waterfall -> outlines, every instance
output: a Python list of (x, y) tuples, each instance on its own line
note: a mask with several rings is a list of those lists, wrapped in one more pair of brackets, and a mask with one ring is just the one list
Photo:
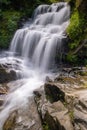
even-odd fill
[[(41, 5), (35, 9), (34, 13), (31, 19), (31, 21), (29, 21), (24, 25), (22, 29), (18, 29), (15, 34), (13, 38), (11, 43), (8, 57), (0, 59), (0, 63), (4, 64), (8, 63), (12, 65), (9, 69), (13, 69), (17, 72), (21, 71), (21, 75), (23, 75), (23, 79), (20, 79), (16, 81), (9, 83), (10, 91), (6, 98), (5, 102), (3, 106), (4, 109), (0, 112), (0, 130), (3, 129), (3, 125), (5, 121), (9, 115), (12, 111), (20, 108), (26, 106), (26, 103), (29, 102), (29, 97), (33, 96), (33, 91), (37, 88), (43, 85), (46, 75), (49, 75), (47, 70), (53, 69), (55, 62), (55, 57), (57, 53), (61, 54), (60, 53), (63, 47), (63, 43), (66, 36), (65, 31), (69, 23), (70, 12), (70, 8), (68, 4), (64, 2), (59, 2), (61, 3), (55, 3), (51, 5)], [(16, 66), (20, 66), (15, 68), (15, 64), (19, 64)]]
[(61, 49), (62, 45), (62, 38), (63, 40), (66, 36), (65, 35), (65, 30), (69, 23), (70, 9), (67, 3), (61, 2), (60, 3), (56, 3), (49, 6), (50, 5), (41, 5), (35, 9), (34, 14), (31, 21), (33, 21), (28, 25), (27, 23), (27, 28), (25, 25), (23, 29), (21, 29), (17, 30), (15, 34), (10, 47), (10, 51), (15, 53), (27, 60), (32, 62), (33, 66), (36, 68), (38, 68), (44, 71), (46, 71), (54, 64), (55, 60), (56, 52)]

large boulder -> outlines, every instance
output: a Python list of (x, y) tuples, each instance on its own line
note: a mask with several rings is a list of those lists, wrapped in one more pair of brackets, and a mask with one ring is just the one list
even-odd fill
[(42, 124), (47, 126), (44, 126), (50, 129), (48, 130), (74, 130), (73, 127), (71, 120), (71, 119), (68, 113), (68, 109), (65, 107), (63, 103), (65, 102), (64, 98), (65, 96), (64, 92), (57, 86), (54, 84), (50, 83), (46, 83), (44, 86), (44, 90), (37, 90), (37, 93), (36, 91), (34, 92), (36, 96), (35, 97), (35, 102), (36, 100), (38, 110), (40, 114), (40, 116), (42, 120)]
[(12, 112), (4, 124), (3, 129), (6, 130), (42, 130), (42, 127), (40, 118), (38, 114), (36, 105), (33, 99), (29, 99), (31, 100), (25, 107), (21, 108), (20, 109), (13, 112)]
[(50, 130), (74, 130), (73, 126), (71, 122), (71, 120), (68, 113), (68, 109), (64, 106), (62, 102), (58, 101), (59, 102), (56, 102), (50, 105), (46, 106), (47, 111), (46, 112), (45, 119), (49, 126)]

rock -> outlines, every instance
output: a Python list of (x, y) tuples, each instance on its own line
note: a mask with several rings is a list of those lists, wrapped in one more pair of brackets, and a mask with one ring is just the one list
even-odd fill
[(6, 85), (8, 84), (0, 84), (0, 110), (2, 105), (3, 105), (5, 97), (7, 94), (9, 90), (8, 86)]
[[(44, 89), (41, 87), (41, 88), (37, 90), (40, 96), (38, 98), (38, 96), (35, 92), (34, 95), (35, 93), (35, 98), (34, 99), (36, 103), (38, 111), (42, 120), (44, 119), (44, 116), (46, 112), (46, 107), (45, 107), (48, 103), (48, 101), (47, 101)], [(44, 86), (43, 85), (43, 87), (44, 87)]]
[(52, 106), (47, 106), (47, 111), (46, 112), (45, 119), (49, 126), (50, 130), (74, 130), (73, 127), (72, 122), (71, 124), (71, 120), (68, 114), (68, 109), (64, 107), (63, 103), (59, 101), (57, 102), (56, 102), (52, 104), (50, 105)]
[(83, 90), (80, 90), (76, 92), (72, 93), (75, 95), (77, 95), (78, 99), (77, 102), (74, 102), (74, 121), (76, 125), (77, 125), (79, 129), (84, 130), (86, 130), (87, 128), (87, 89)]
[(3, 100), (0, 96), (0, 108), (2, 106), (4, 101)]
[(33, 93), (38, 97), (42, 96), (41, 95), (38, 91), (35, 90)]
[[(42, 126), (42, 124), (44, 128), (43, 129), (45, 130), (49, 129), (50, 130), (87, 130), (87, 75), (81, 75), (77, 72), (83, 71), (81, 72), (85, 72), (86, 68), (76, 70), (78, 69), (74, 68), (72, 71), (76, 72), (76, 76), (66, 75), (62, 75), (58, 76), (58, 79), (50, 82), (49, 81), (43, 86), (41, 88), (34, 91), (34, 96), (35, 94), (34, 101), (31, 97), (31, 99), (29, 99), (29, 103), (23, 108), (18, 110), (9, 116), (8, 120), (5, 122), (4, 127), (5, 130), (11, 129), (12, 130), (42, 130)], [(8, 126), (9, 123), (9, 128)]]
[(0, 86), (0, 95), (3, 95), (8, 93), (8, 89), (9, 89), (6, 84), (4, 84)]
[(46, 78), (46, 82), (52, 82), (52, 81), (47, 75)]
[(30, 99), (29, 103), (24, 107), (19, 109), (20, 110), (14, 111), (16, 112), (11, 113), (9, 117), (6, 121), (3, 128), (5, 130), (42, 130), (42, 127), (39, 115), (38, 114), (36, 105), (33, 99), (34, 98)]
[(15, 126), (15, 125), (17, 114), (16, 110), (15, 112), (11, 113), (11, 114), (8, 118), (3, 127), (4, 130), (14, 130)]
[(55, 85), (51, 83), (47, 83), (46, 85), (45, 83), (44, 89), (45, 87), (45, 92), (47, 96), (51, 102), (55, 102), (59, 100), (64, 101), (64, 97), (65, 95), (63, 91), (58, 87)]
[(68, 92), (70, 93), (66, 92), (65, 93), (65, 98), (67, 106), (68, 109), (72, 120), (74, 125), (74, 129), (77, 130), (87, 130), (87, 89), (83, 87), (84, 88), (80, 88), (80, 84), (79, 87), (79, 89), (77, 89), (73, 87), (74, 88), (72, 92), (72, 88), (71, 91)]
[(0, 83), (6, 83), (13, 80), (16, 80), (16, 73), (12, 70), (9, 72), (5, 70), (7, 69), (3, 68), (4, 67), (0, 65)]
[(80, 12), (86, 13), (87, 9), (87, 1), (85, 0), (76, 0), (78, 8)]
[[(53, 102), (55, 103), (50, 103), (49, 100), (46, 99), (46, 96), (44, 91), (43, 91), (41, 96), (38, 98), (36, 94), (35, 102), (36, 100), (38, 110), (42, 119), (42, 124), (45, 125), (46, 128), (49, 128), (49, 130), (74, 130), (73, 127), (71, 120), (68, 113), (68, 109), (64, 107), (63, 103), (61, 101)], [(50, 86), (53, 87), (55, 86)], [(38, 93), (40, 93), (39, 91)], [(55, 94), (55, 91), (54, 92)]]
[[(83, 70), (87, 70), (86, 68), (77, 68), (79, 69), (73, 68), (73, 70), (71, 69), (72, 73), (74, 70), (74, 74), (76, 74), (76, 76), (64, 75), (58, 76), (58, 79), (53, 82), (49, 82), (44, 85), (44, 89), (43, 91), (39, 90), (36, 91), (38, 91), (35, 97), (35, 102), (36, 100), (38, 110), (42, 119), (42, 124), (46, 126), (44, 127), (51, 130), (86, 130), (87, 128), (87, 76), (85, 75), (80, 75), (80, 72), (86, 72)], [(38, 96), (39, 95), (41, 96)]]

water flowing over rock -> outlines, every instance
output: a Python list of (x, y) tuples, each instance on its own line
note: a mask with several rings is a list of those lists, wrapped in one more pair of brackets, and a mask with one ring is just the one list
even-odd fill
[(53, 66), (55, 62), (55, 57), (58, 52), (60, 55), (59, 54), (60, 58), (63, 50), (63, 43), (65, 42), (62, 40), (66, 38), (65, 33), (66, 27), (67, 27), (69, 23), (70, 9), (69, 5), (67, 3), (61, 2), (62, 3), (57, 3), (50, 5), (52, 6), (46, 5), (40, 5), (35, 11), (31, 22), (22, 29), (17, 30), (17, 31), (15, 34), (10, 47), (10, 51), (11, 51), (17, 54), (14, 55), (18, 55), (22, 56), (32, 62), (33, 66), (37, 68), (41, 69), (44, 71)]
[[(52, 69), (54, 70), (55, 60), (56, 55), (60, 56), (59, 57), (59, 62), (61, 59), (61, 57), (64, 50), (63, 45), (64, 47), (66, 36), (65, 31), (69, 23), (70, 12), (70, 8), (68, 4), (63, 2), (59, 2), (61, 3), (57, 3), (50, 5), (41, 5), (35, 10), (31, 20), (25, 24), (23, 28), (17, 30), (13, 38), (10, 46), (10, 50), (6, 56), (0, 58), (0, 63), (7, 67), (10, 72), (15, 72), (17, 77), (22, 77), (16, 79), (18, 80), (8, 83), (9, 89), (9, 91), (5, 98), (2, 111), (0, 113), (0, 130), (6, 129), (7, 130), (6, 127), (9, 129), (13, 129), (13, 126), (14, 126), (13, 122), (16, 123), (14, 130), (15, 129), (16, 130), (20, 129), (24, 130), (28, 129), (33, 130), (42, 130), (41, 123), (38, 124), (38, 125), (33, 122), (34, 119), (37, 114), (36, 108), (34, 112), (28, 111), (33, 114), (31, 115), (33, 116), (29, 115), (26, 119), (23, 117), (22, 116), (23, 124), (21, 121), (21, 125), (19, 129), (19, 127), (20, 123), (16, 122), (14, 122), (14, 120), (16, 121), (16, 115), (15, 111), (19, 111), (23, 108), (25, 111), (25, 116), (27, 111), (25, 106), (30, 103), (32, 97), (34, 96), (33, 91), (34, 91), (44, 84), (46, 77), (53, 77), (53, 74), (48, 72)], [(8, 126), (9, 122), (12, 118), (11, 124), (12, 126)], [(39, 117), (35, 119), (38, 120), (37, 123), (39, 121)], [(29, 118), (30, 116), (30, 120), (26, 120)], [(36, 92), (39, 97), (40, 95)], [(33, 110), (32, 107), (31, 105), (31, 109)], [(19, 114), (17, 115), (20, 115), (20, 111)], [(12, 117), (11, 115), (12, 112)], [(5, 120), (8, 119), (7, 121)], [(31, 126), (30, 124), (31, 121)]]
[(6, 71), (6, 67), (5, 69), (6, 65), (4, 68), (3, 64), (2, 67), (0, 64), (0, 83), (6, 83), (13, 80), (16, 80), (16, 75), (15, 71), (11, 70), (12, 71)]

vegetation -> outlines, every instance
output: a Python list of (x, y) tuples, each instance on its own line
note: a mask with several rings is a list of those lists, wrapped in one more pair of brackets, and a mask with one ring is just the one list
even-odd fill
[[(54, 2), (58, 2), (62, 1), (69, 2), (69, 3), (71, 6), (71, 13), (70, 24), (67, 29), (67, 33), (69, 38), (68, 46), (69, 50), (67, 55), (66, 57), (66, 61), (70, 64), (74, 65), (78, 65), (82, 63), (82, 64), (87, 65), (87, 42), (85, 42), (85, 45), (83, 44), (85, 39), (87, 39), (87, 7), (86, 0), (80, 0), (82, 1), (76, 0), (31, 0), (33, 1), (27, 0), (0, 0), (0, 49), (4, 49), (8, 48), (15, 31), (16, 31), (16, 29), (21, 27), (22, 25), (21, 23), (27, 20), (31, 15), (33, 11), (38, 5), (43, 4), (50, 4)], [(85, 60), (82, 60), (83, 59)]]
[(45, 121), (43, 124), (43, 130), (50, 130), (50, 129), (47, 123)]
[[(74, 0), (74, 4), (72, 5), (74, 5), (71, 11), (72, 11), (70, 21), (70, 23), (67, 29), (67, 33), (69, 38), (69, 42), (68, 47), (69, 45), (69, 51), (67, 57), (67, 61), (72, 64), (75, 65), (80, 65), (78, 64), (82, 65), (81, 64), (87, 65), (87, 45), (86, 47), (87, 42), (83, 42), (86, 41), (87, 37), (87, 17), (85, 3), (84, 4), (82, 0), (82, 2), (83, 3), (79, 3), (81, 2), (77, 0)], [(80, 7), (80, 4), (81, 4), (82, 4), (82, 7)], [(72, 3), (72, 0), (71, 1)], [(85, 60), (82, 60), (83, 59)]]
[(2, 11), (2, 20), (0, 22), (0, 26), (1, 24), (0, 28), (1, 32), (0, 30), (0, 48), (7, 48), (10, 42), (10, 41), (12, 38), (14, 32), (17, 28), (17, 23), (20, 17), (20, 13), (12, 10), (13, 11)]
[(48, 3), (56, 2), (58, 0), (31, 0), (33, 1), (27, 0), (29, 1), (25, 0), (0, 0), (0, 49), (4, 49), (8, 48), (10, 43), (15, 31), (16, 31), (16, 29), (21, 27), (21, 24), (19, 24), (23, 21), (27, 20), (31, 15), (33, 11), (37, 6), (41, 4), (45, 3), (49, 4)]

